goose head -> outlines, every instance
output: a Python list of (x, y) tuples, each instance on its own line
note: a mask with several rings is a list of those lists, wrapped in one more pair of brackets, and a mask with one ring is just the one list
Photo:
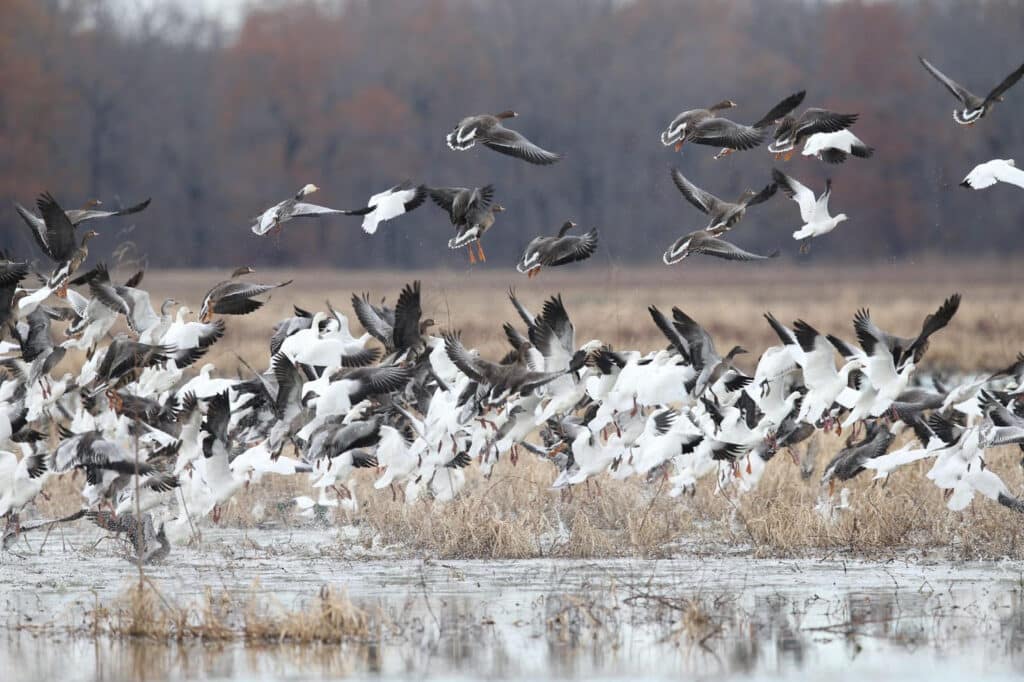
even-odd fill
[(161, 303), (160, 313), (162, 317), (166, 317), (169, 315), (170, 309), (173, 305), (177, 304), (176, 300), (172, 298), (167, 298)]
[(93, 230), (90, 230), (84, 233), (80, 244), (84, 247), (88, 241), (94, 238), (99, 236), (99, 233)]
[(301, 198), (309, 195), (319, 190), (319, 188), (315, 184), (309, 183), (301, 188), (297, 194)]
[(505, 207), (503, 205), (499, 204), (494, 204), (491, 208), (491, 212), (493, 213), (497, 213), (506, 211)]
[(728, 109), (736, 107), (737, 105), (734, 101), (730, 100), (725, 100), (720, 102), (709, 107), (709, 111), (716, 111)]
[(848, 220), (848, 216), (844, 213), (839, 213), (841, 214), (836, 215), (834, 219), (837, 225), (842, 222)]
[(243, 266), (235, 269), (229, 278), (234, 279), (246, 275), (251, 274), (255, 272), (254, 268), (250, 266)]
[(507, 110), (494, 115), (496, 119), (502, 120), (506, 119), (515, 118), (518, 116), (518, 113), (512, 110)]

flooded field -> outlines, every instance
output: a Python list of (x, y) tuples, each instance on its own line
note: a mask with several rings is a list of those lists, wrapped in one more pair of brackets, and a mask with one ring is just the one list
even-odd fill
[[(137, 578), (135, 567), (102, 543), (91, 548), (104, 534), (79, 528), (61, 537), (51, 536), (40, 554), (41, 537), (2, 556), (0, 594), (5, 613), (0, 641), (0, 668), (9, 682), (62, 680), (303, 679), (337, 678), (434, 679), (663, 679), (681, 677), (868, 679), (883, 676), (905, 679), (949, 680), (986, 676), (1018, 679), (1024, 671), (1024, 576), (1019, 562), (934, 562), (910, 556), (883, 562), (861, 562), (832, 557), (818, 560), (758, 560), (739, 555), (667, 560), (578, 560), (446, 561), (346, 556), (335, 532), (210, 531), (201, 549), (178, 549), (162, 564), (147, 569), (148, 582), (163, 601), (196, 618), (213, 603), (222, 614), (226, 634), (213, 642), (197, 637), (161, 640), (94, 631), (97, 604), (109, 609)], [(368, 615), (368, 634), (331, 643), (255, 642), (245, 636), (241, 604), (271, 604), (289, 612), (315, 611), (328, 585)]]

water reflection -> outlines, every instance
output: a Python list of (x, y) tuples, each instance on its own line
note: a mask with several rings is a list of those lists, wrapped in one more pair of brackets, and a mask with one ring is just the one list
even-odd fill
[[(135, 680), (333, 678), (381, 677), (415, 679), (465, 677), (500, 679), (676, 678), (687, 676), (796, 678), (841, 673), (939, 680), (990, 673), (1012, 676), (1024, 672), (1024, 608), (1020, 580), (992, 565), (879, 567), (867, 563), (853, 567), (809, 562), (799, 565), (730, 559), (659, 562), (454, 562), (446, 564), (412, 561), (346, 563), (341, 581), (336, 563), (305, 558), (238, 564), (227, 570), (208, 559), (165, 569), (154, 577), (162, 592), (184, 602), (202, 595), (202, 585), (220, 584), (240, 605), (252, 597), (255, 578), (261, 592), (294, 609), (311, 602), (323, 583), (347, 589), (353, 601), (375, 615), (378, 625), (369, 641), (310, 645), (179, 642), (175, 643), (71, 636), (51, 630), (35, 634), (16, 625), (54, 621), (56, 613), (80, 622), (85, 606), (117, 596), (118, 585), (86, 588), (46, 577), (46, 570), (23, 564), (20, 571), (0, 571), (0, 593), (7, 608), (7, 628), (0, 638), (0, 666), (5, 682), (67, 680)], [(98, 576), (114, 566), (97, 566)]]

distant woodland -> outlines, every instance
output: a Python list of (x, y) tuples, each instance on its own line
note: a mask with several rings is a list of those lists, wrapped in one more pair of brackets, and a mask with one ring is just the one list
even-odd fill
[[(30, 258), (39, 256), (11, 204), (33, 205), (36, 194), (49, 189), (69, 209), (95, 197), (111, 207), (153, 197), (147, 212), (101, 225), (96, 254), (130, 242), (121, 253), (143, 254), (153, 266), (305, 265), (347, 267), (463, 267), (466, 256), (446, 249), (452, 229), (442, 211), (430, 204), (368, 236), (348, 216), (290, 222), (279, 240), (251, 235), (252, 217), (311, 181), (322, 189), (309, 200), (337, 208), (358, 208), (372, 194), (406, 178), (436, 186), (494, 185), (505, 211), (485, 240), (490, 265), (510, 263), (534, 234), (553, 233), (566, 218), (601, 230), (602, 244), (594, 263), (657, 264), (667, 243), (707, 221), (676, 192), (668, 173), (673, 164), (697, 184), (726, 199), (768, 183), (774, 160), (764, 147), (714, 161), (714, 148), (687, 146), (680, 155), (659, 144), (659, 133), (677, 112), (732, 98), (734, 119), (751, 123), (785, 95), (806, 88), (806, 104), (862, 115), (852, 130), (877, 150), (873, 158), (833, 167), (800, 155), (782, 167), (818, 192), (833, 177), (832, 209), (851, 219), (814, 246), (810, 259), (873, 261), (1000, 254), (1024, 250), (1024, 192), (1004, 185), (979, 193), (956, 186), (973, 165), (995, 157), (1024, 159), (1024, 83), (976, 127), (959, 127), (950, 118), (956, 101), (916, 60), (921, 54), (974, 91), (985, 93), (1024, 60), (1024, 3), (1016, 0), (951, 1), (675, 0), (373, 0), (253, 3), (233, 26), (160, 3), (123, 21), (124, 1), (3, 0), (0, 9), (0, 244)], [(538, 144), (566, 155), (555, 167), (536, 167), (479, 147), (461, 154), (447, 149), (443, 137), (463, 115), (511, 109), (521, 113), (512, 125)], [(731, 238), (746, 249), (778, 249), (796, 259), (797, 205), (780, 195), (752, 211)]]

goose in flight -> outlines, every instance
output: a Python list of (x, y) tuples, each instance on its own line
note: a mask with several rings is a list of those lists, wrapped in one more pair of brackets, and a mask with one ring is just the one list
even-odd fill
[(537, 236), (527, 246), (520, 261), (516, 267), (518, 272), (527, 274), (530, 279), (536, 276), (543, 267), (553, 267), (586, 260), (596, 252), (598, 245), (598, 232), (596, 227), (581, 235), (569, 235), (569, 231), (576, 227), (576, 222), (566, 221), (559, 230), (557, 236)]
[[(147, 208), (152, 199), (148, 198), (141, 202), (122, 209), (110, 211), (96, 209), (103, 204), (100, 200), (93, 199), (86, 203), (85, 208), (65, 210), (65, 214), (72, 226), (77, 228), (79, 224), (92, 220), (101, 219), (118, 216), (123, 216), (141, 212)], [(45, 219), (29, 212), (19, 206), (18, 211), (27, 222), (34, 224), (37, 230), (45, 230)], [(43, 196), (49, 196), (45, 192)]]
[(16, 203), (16, 210), (28, 226), (34, 239), (42, 252), (53, 260), (57, 266), (51, 274), (45, 287), (56, 292), (58, 296), (66, 296), (67, 279), (88, 259), (88, 241), (100, 234), (91, 230), (82, 235), (80, 243), (76, 244), (74, 224), (51, 194), (43, 193), (37, 200), (37, 207), (42, 217), (41, 220)]
[(253, 312), (262, 306), (264, 302), (255, 300), (255, 297), (274, 289), (289, 285), (292, 280), (282, 282), (274, 284), (254, 284), (241, 281), (237, 278), (254, 272), (253, 268), (246, 266), (234, 270), (230, 279), (217, 283), (205, 295), (200, 308), (200, 320), (204, 323), (210, 322), (214, 314), (243, 315)]
[(306, 184), (291, 198), (285, 200), (273, 206), (254, 219), (251, 229), (254, 234), (262, 236), (273, 230), (280, 231), (282, 224), (295, 218), (304, 217), (314, 217), (323, 215), (342, 214), (347, 213), (344, 211), (325, 207), (303, 201), (305, 197), (319, 190), (315, 184)]
[(960, 185), (967, 188), (978, 190), (990, 187), (998, 182), (1004, 182), (1024, 189), (1024, 170), (1018, 169), (1013, 159), (995, 159), (976, 166), (963, 180)]
[(494, 115), (486, 114), (473, 115), (463, 118), (446, 137), (447, 146), (453, 150), (464, 151), (473, 147), (477, 141), (495, 151), (538, 165), (549, 165), (561, 160), (561, 155), (545, 150), (530, 141), (520, 133), (505, 127), (502, 123), (503, 120), (514, 118), (518, 116), (517, 112), (509, 110)]
[(809, 252), (811, 239), (828, 233), (835, 229), (839, 223), (849, 219), (845, 213), (841, 213), (833, 217), (829, 214), (828, 204), (831, 194), (832, 184), (830, 179), (826, 179), (826, 189), (817, 199), (811, 190), (800, 182), (778, 170), (773, 168), (772, 175), (775, 182), (786, 194), (798, 204), (804, 225), (792, 234), (795, 240), (803, 240), (800, 249), (801, 255)]
[(720, 228), (715, 230), (698, 230), (685, 235), (676, 240), (663, 255), (663, 262), (667, 265), (673, 265), (693, 254), (711, 256), (727, 260), (738, 261), (750, 261), (765, 260), (777, 257), (780, 251), (775, 250), (765, 256), (744, 250), (719, 237), (727, 230)]
[(725, 100), (705, 109), (688, 110), (678, 114), (661, 134), (661, 143), (666, 146), (673, 146), (677, 153), (686, 142), (721, 147), (721, 151), (715, 156), (716, 160), (733, 152), (755, 148), (763, 142), (766, 128), (788, 114), (801, 103), (805, 95), (804, 90), (791, 95), (778, 104), (757, 122), (750, 126), (739, 124), (720, 116), (718, 112), (735, 107), (736, 103), (730, 100)]
[(365, 208), (339, 211), (346, 215), (363, 216), (362, 229), (368, 234), (375, 234), (380, 223), (393, 219), (413, 210), (422, 204), (427, 195), (427, 190), (424, 185), (414, 186), (410, 181), (406, 181), (370, 197)]
[(820, 133), (835, 133), (847, 128), (857, 121), (858, 114), (841, 114), (826, 109), (816, 108), (808, 108), (798, 116), (787, 115), (779, 121), (774, 134), (772, 143), (768, 145), (768, 151), (776, 155), (776, 159), (789, 160), (795, 148), (803, 143), (813, 135)]
[(448, 213), (451, 222), (456, 228), (456, 236), (450, 240), (448, 244), (450, 249), (456, 249), (464, 246), (468, 248), (470, 264), (476, 262), (472, 247), (475, 241), (479, 259), (485, 263), (486, 259), (480, 240), (484, 233), (494, 225), (495, 213), (505, 211), (504, 206), (493, 202), (494, 190), (493, 185), (487, 185), (481, 188), (435, 188), (429, 190), (430, 198)]
[(1002, 102), (1004, 93), (1018, 81), (1024, 74), (1024, 64), (1022, 64), (999, 84), (984, 98), (978, 96), (944, 74), (923, 57), (918, 58), (927, 71), (941, 83), (963, 104), (963, 108), (954, 110), (953, 118), (956, 123), (962, 125), (972, 125), (985, 116), (996, 102)]
[(758, 192), (748, 190), (742, 193), (735, 203), (725, 201), (696, 186), (681, 174), (678, 169), (673, 168), (671, 172), (672, 179), (677, 188), (690, 203), (699, 210), (709, 216), (709, 222), (705, 229), (712, 232), (719, 231), (723, 232), (733, 227), (743, 218), (748, 207), (762, 203), (770, 198), (775, 194), (777, 187), (774, 183), (768, 185)]
[(867, 145), (848, 129), (830, 133), (826, 132), (814, 134), (808, 137), (801, 153), (804, 156), (815, 156), (820, 160), (830, 164), (841, 164), (851, 155), (860, 158), (869, 158), (874, 154), (874, 149)]

